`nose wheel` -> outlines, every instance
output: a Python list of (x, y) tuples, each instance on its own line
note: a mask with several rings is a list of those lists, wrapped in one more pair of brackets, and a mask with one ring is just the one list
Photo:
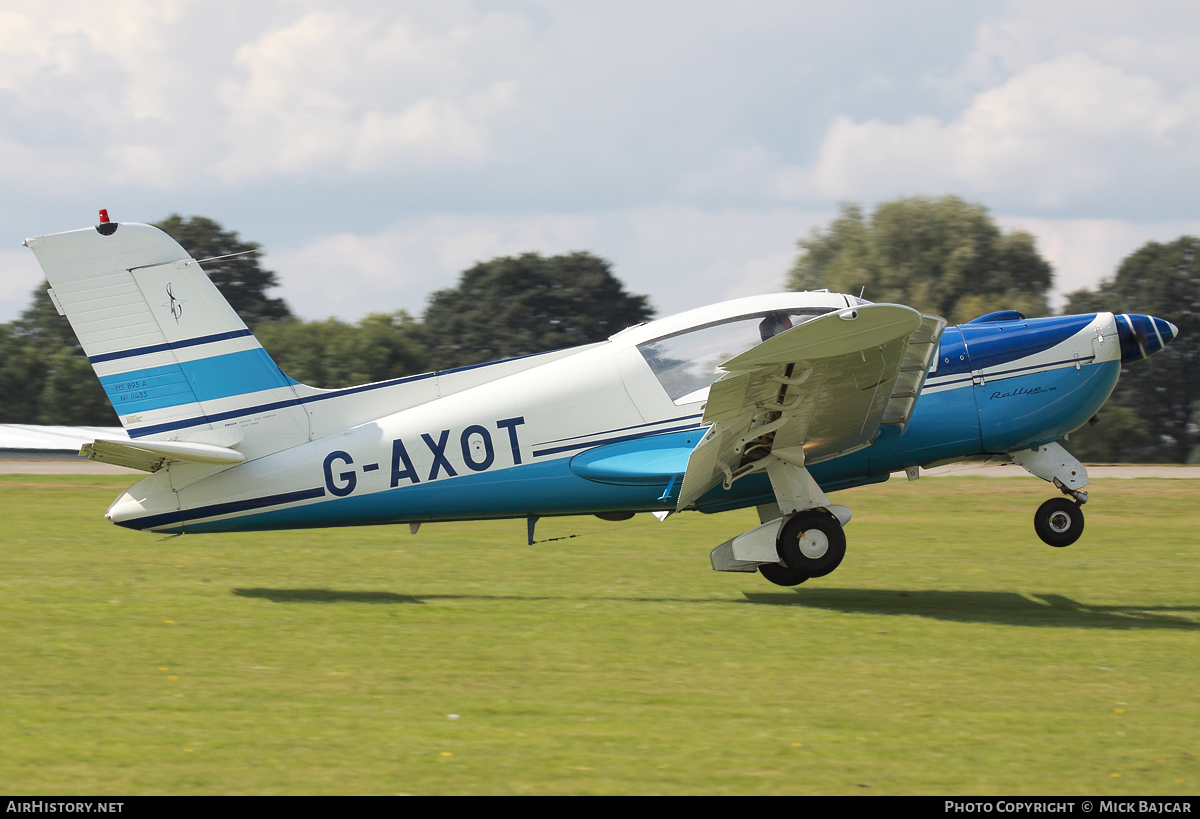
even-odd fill
[(1065, 547), (1077, 541), (1084, 529), (1084, 518), (1081, 506), (1076, 502), (1061, 497), (1048, 500), (1039, 507), (1035, 515), (1034, 523), (1037, 534), (1047, 544), (1054, 547)]

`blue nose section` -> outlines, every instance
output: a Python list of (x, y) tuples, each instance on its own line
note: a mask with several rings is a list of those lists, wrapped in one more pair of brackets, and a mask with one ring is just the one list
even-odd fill
[(1116, 317), (1120, 346), (1122, 354), (1122, 363), (1130, 363), (1145, 359), (1162, 349), (1178, 335), (1178, 328), (1173, 324), (1163, 319), (1142, 314), (1121, 314)]

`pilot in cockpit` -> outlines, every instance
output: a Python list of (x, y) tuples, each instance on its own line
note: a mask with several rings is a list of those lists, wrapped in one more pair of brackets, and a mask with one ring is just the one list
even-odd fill
[(781, 312), (769, 312), (759, 325), (760, 336), (763, 342), (786, 330), (792, 328), (792, 323), (789, 316), (785, 313)]

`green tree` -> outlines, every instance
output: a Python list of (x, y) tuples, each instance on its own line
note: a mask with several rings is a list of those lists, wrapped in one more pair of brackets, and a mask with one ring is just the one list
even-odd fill
[(46, 364), (36, 353), (35, 348), (9, 324), (1, 324), (0, 329), (0, 423), (38, 423), (39, 404), (46, 377)]
[(46, 376), (38, 407), (38, 423), (54, 425), (77, 425), (120, 426), (120, 420), (109, 399), (87, 359), (68, 347), (62, 346), (43, 358), (46, 368)]
[(252, 329), (259, 321), (292, 317), (291, 311), (282, 299), (267, 297), (266, 291), (278, 285), (276, 273), (261, 268), (257, 252), (245, 253), (259, 249), (258, 243), (241, 241), (236, 232), (224, 230), (215, 220), (200, 216), (193, 216), (186, 220), (177, 213), (154, 225), (176, 240), (193, 258), (198, 260), (243, 253), (239, 255), (207, 262), (202, 265), (205, 272), (245, 323)]
[(66, 318), (59, 315), (47, 294), (48, 284), (44, 282), (31, 293), (31, 302), (18, 319), (8, 325), (0, 325), (0, 422), (11, 423), (116, 426), (119, 420)]
[(32, 290), (30, 303), (12, 325), (13, 330), (27, 342), (40, 349), (49, 349), (63, 347), (70, 348), (82, 355), (82, 348), (67, 318), (59, 314), (48, 294), (49, 286), (48, 282), (44, 281)]
[(630, 295), (612, 273), (608, 262), (584, 251), (547, 258), (535, 253), (499, 258), (476, 265), (463, 273), (457, 287), (433, 293), (421, 330), (434, 369), (445, 369), (601, 341), (622, 329), (648, 319), (653, 315), (646, 296)]
[(1166, 244), (1150, 242), (1123, 260), (1112, 279), (1103, 281), (1096, 291), (1085, 290), (1070, 294), (1066, 313), (1101, 312), (1142, 313), (1169, 320), (1179, 328), (1179, 336), (1151, 358), (1123, 367), (1119, 382), (1097, 425), (1071, 434), (1071, 449), (1081, 458), (1095, 451), (1107, 452), (1107, 460), (1127, 462), (1186, 462), (1200, 443), (1200, 431), (1197, 427), (1197, 404), (1200, 394), (1200, 239), (1185, 236)]
[(1154, 441), (1146, 423), (1133, 408), (1123, 405), (1119, 390), (1106, 403), (1093, 422), (1069, 434), (1066, 444), (1067, 449), (1083, 463), (1100, 464), (1136, 463), (1163, 460), (1153, 455)]
[(258, 340), (286, 374), (302, 383), (323, 388), (335, 388), (389, 379), (427, 371), (425, 351), (417, 338), (418, 326), (406, 312), (400, 311), (393, 314), (373, 314), (353, 325), (330, 319), (325, 321), (303, 322), (293, 319), (259, 324), (256, 333)]
[(798, 243), (801, 251), (789, 275), (788, 286), (798, 290), (826, 288), (856, 294), (865, 289), (865, 297), (876, 302), (895, 302), (938, 314), (956, 324), (998, 309), (1016, 309), (1032, 317), (1049, 313), (1046, 297), (1054, 278), (1051, 266), (1038, 254), (1033, 237), (1024, 231), (1003, 234), (985, 208), (953, 196), (904, 198), (880, 204), (868, 218), (857, 204), (844, 204), (827, 230), (816, 229)]

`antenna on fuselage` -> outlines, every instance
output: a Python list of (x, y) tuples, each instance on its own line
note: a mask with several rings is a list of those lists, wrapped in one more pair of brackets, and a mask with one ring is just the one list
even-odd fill
[(256, 248), (250, 250), (237, 252), (229, 254), (221, 255), (198, 260), (192, 260), (188, 263), (201, 263), (228, 258), (261, 252)]
[(861, 300), (863, 297), (865, 293), (865, 285), (863, 285), (860, 291), (860, 294), (859, 299)]

